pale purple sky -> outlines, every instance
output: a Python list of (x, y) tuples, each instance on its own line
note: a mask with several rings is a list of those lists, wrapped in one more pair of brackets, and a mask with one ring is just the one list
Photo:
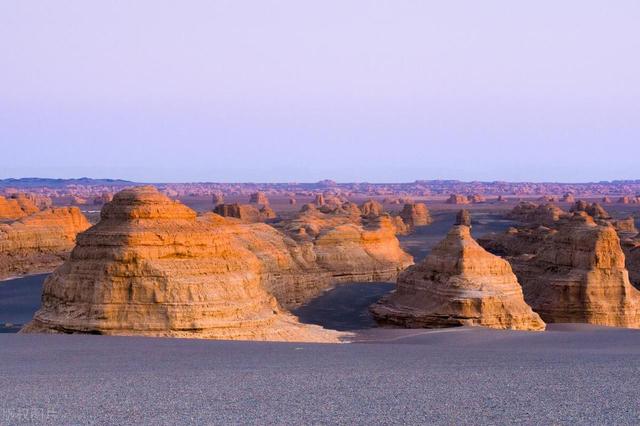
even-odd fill
[(401, 1), (263, 1), (71, 1), (3, 0), (0, 4), (0, 177), (107, 177), (149, 181), (314, 181), (328, 177), (340, 181), (408, 181), (423, 179), (577, 181), (640, 178), (640, 0), (560, 1)]

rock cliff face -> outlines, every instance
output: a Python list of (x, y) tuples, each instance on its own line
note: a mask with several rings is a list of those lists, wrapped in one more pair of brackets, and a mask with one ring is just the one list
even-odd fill
[(413, 203), (409, 204), (405, 204), (402, 211), (401, 210), (400, 216), (403, 220), (405, 224), (411, 228), (419, 226), (423, 226), (428, 225), (432, 223), (432, 219), (430, 213), (428, 209), (424, 203)]
[(629, 272), (629, 278), (632, 284), (638, 289), (640, 289), (640, 234), (634, 239), (628, 239), (623, 241), (622, 245), (625, 256), (625, 265)]
[(369, 200), (361, 205), (360, 210), (363, 216), (380, 216), (384, 212), (384, 208), (382, 204), (374, 200)]
[(31, 273), (47, 272), (60, 265), (68, 256), (75, 243), (77, 234), (89, 228), (90, 224), (77, 207), (57, 208), (44, 210), (10, 223), (0, 224), (0, 278), (4, 278)]
[(545, 324), (540, 318), (524, 301), (521, 288), (508, 262), (487, 252), (472, 239), (470, 232), (470, 227), (459, 222), (451, 230), (445, 239), (436, 246), (423, 262), (408, 269), (399, 276), (396, 291), (372, 306), (371, 310), (376, 320), (384, 324), (389, 324), (412, 328), (424, 328), (475, 325), (504, 329), (531, 330), (544, 330)]
[(530, 260), (513, 266), (523, 287), (526, 301), (548, 322), (577, 322), (611, 326), (640, 328), (640, 292), (631, 286), (625, 264), (625, 258), (615, 229), (607, 225), (597, 225), (590, 216), (583, 212), (575, 214), (569, 222), (559, 227), (556, 234), (547, 240)]
[(552, 226), (561, 219), (566, 216), (566, 212), (552, 204), (539, 205), (531, 202), (521, 202), (506, 216), (510, 219), (519, 221), (525, 223), (548, 226)]
[(265, 225), (225, 225), (225, 219), (212, 215), (198, 218), (191, 209), (162, 195), (154, 187), (140, 187), (121, 191), (102, 210), (100, 222), (79, 236), (71, 257), (45, 281), (41, 307), (23, 332), (68, 332), (222, 339), (338, 342), (339, 333), (301, 324), (291, 315), (282, 310), (274, 297), (266, 291), (264, 280), (279, 278), (268, 273), (280, 274), (281, 263), (289, 263), (290, 253), (272, 253), (270, 244), (285, 244), (255, 236), (253, 231), (242, 227), (255, 227), (256, 232), (279, 234)]
[(269, 204), (269, 201), (265, 193), (259, 191), (250, 195), (250, 201), (248, 202), (265, 206)]

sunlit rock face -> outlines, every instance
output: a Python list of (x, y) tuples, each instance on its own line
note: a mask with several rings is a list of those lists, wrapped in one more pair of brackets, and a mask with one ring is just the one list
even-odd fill
[(22, 332), (68, 332), (245, 340), (338, 342), (340, 334), (320, 327), (300, 324), (295, 317), (283, 310), (266, 288), (271, 268), (291, 261), (289, 251), (276, 252), (274, 247), (243, 227), (264, 225), (226, 224), (226, 220), (212, 214), (198, 218), (193, 210), (160, 194), (154, 187), (140, 187), (119, 192), (102, 210), (100, 222), (79, 236), (71, 257), (46, 280), (43, 291), (42, 306)]
[(430, 213), (428, 209), (424, 203), (408, 203), (404, 205), (403, 209), (400, 214), (400, 216), (408, 227), (411, 228), (428, 225), (432, 223), (432, 219)]
[(640, 327), (640, 292), (631, 285), (628, 272), (625, 266), (625, 257), (616, 231), (613, 226), (596, 224), (592, 217), (583, 212), (578, 212), (566, 223), (559, 227), (556, 233), (545, 241), (532, 258), (514, 265), (517, 275), (523, 287), (526, 301), (548, 322), (563, 322), (582, 323), (635, 328)]
[(4, 278), (38, 272), (48, 272), (61, 264), (68, 256), (75, 244), (77, 234), (89, 228), (90, 224), (77, 207), (70, 207), (66, 208), (55, 208), (39, 211), (14, 221), (0, 223), (0, 278)]
[(468, 325), (484, 326), (501, 329), (532, 330), (544, 330), (545, 324), (538, 315), (524, 301), (522, 290), (508, 262), (485, 251), (471, 236), (467, 220), (464, 215), (459, 215), (458, 223), (421, 263), (409, 268), (399, 276), (396, 291), (372, 306), (371, 311), (380, 323), (416, 328), (446, 327)]

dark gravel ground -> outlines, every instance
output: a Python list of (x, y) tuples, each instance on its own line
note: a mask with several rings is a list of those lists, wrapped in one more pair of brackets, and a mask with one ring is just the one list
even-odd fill
[(0, 424), (319, 424), (398, 424), (402, 423), (463, 424), (639, 424), (640, 420), (640, 332), (631, 330), (552, 326), (552, 330), (544, 333), (511, 332), (465, 328), (435, 331), (377, 329), (362, 337), (370, 343), (334, 345), (211, 341), (76, 335), (71, 336), (0, 334), (1, 391)]

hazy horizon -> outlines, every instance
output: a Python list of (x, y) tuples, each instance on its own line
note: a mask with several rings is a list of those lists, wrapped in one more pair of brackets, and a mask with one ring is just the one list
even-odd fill
[(591, 182), (638, 178), (640, 127), (640, 2), (623, 0), (613, 3), (583, 1), (514, 3), (505, 0), (480, 2), (329, 1), (319, 4), (284, 1), (247, 2), (191, 1), (179, 4), (166, 1), (92, 3), (76, 0), (54, 2), (10, 0), (0, 3), (0, 178), (28, 176), (118, 178), (141, 182), (314, 182), (327, 178), (342, 182), (409, 182), (436, 179), (471, 181)]

